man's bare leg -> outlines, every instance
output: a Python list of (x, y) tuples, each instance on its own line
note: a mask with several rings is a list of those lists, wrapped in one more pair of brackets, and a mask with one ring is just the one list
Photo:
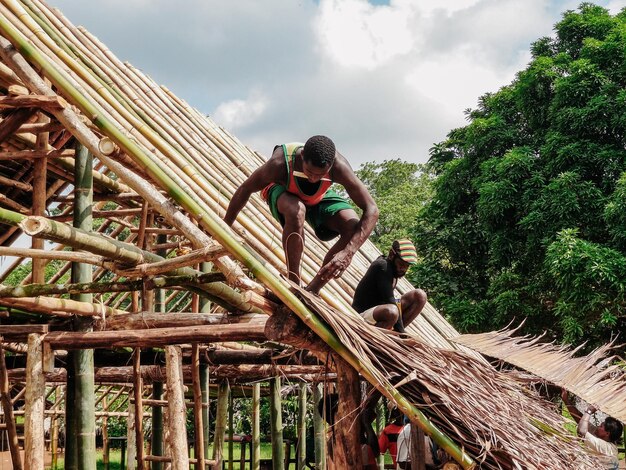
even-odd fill
[[(357, 229), (359, 219), (355, 211), (351, 209), (345, 209), (330, 217), (325, 223), (326, 226), (339, 234), (339, 239), (330, 249), (324, 258), (321, 268), (331, 261), (334, 255), (346, 247)], [(332, 279), (332, 275), (322, 277), (319, 272), (307, 287), (307, 290), (317, 294), (324, 285)]]
[(300, 284), (300, 269), (301, 259), (304, 247), (304, 225), (306, 213), (306, 208), (300, 199), (288, 193), (284, 193), (278, 198), (277, 205), (278, 209), (285, 219), (282, 236), (283, 250), (284, 248), (288, 274), (288, 278), (295, 283)]
[(406, 327), (421, 313), (427, 301), (427, 294), (421, 289), (415, 289), (408, 292), (401, 297), (402, 316), (403, 324)]

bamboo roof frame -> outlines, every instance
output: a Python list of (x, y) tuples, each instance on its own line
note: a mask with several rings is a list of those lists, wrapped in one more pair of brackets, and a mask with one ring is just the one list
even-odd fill
[[(0, 191), (6, 197), (0, 200), (0, 228), (0, 245), (9, 246), (32, 221), (32, 160), (46, 158), (48, 165), (45, 200), (63, 218), (71, 213), (72, 159), (69, 151), (76, 140), (89, 149), (96, 159), (95, 180), (94, 208), (105, 217), (95, 232), (116, 242), (116, 253), (102, 251), (91, 254), (126, 263), (126, 275), (141, 276), (168, 263), (150, 252), (155, 244), (150, 235), (153, 226), (170, 239), (168, 246), (172, 255), (214, 247), (210, 257), (226, 279), (224, 283), (201, 292), (188, 286), (188, 291), (170, 290), (168, 305), (172, 311), (188, 311), (198, 293), (219, 301), (225, 310), (257, 312), (284, 304), (381, 392), (401, 407), (414, 421), (422, 422), (425, 414), (448, 433), (462, 450), (454, 456), (466, 468), (473, 468), (478, 460), (484, 468), (561, 468), (564, 461), (582, 468), (594, 468), (594, 460), (562, 431), (562, 422), (537, 396), (525, 400), (527, 415), (517, 427), (505, 410), (516, 405), (508, 394), (523, 400), (522, 386), (509, 377), (495, 372), (478, 354), (449, 340), (458, 334), (430, 304), (407, 330), (415, 339), (403, 340), (390, 333), (367, 326), (349, 306), (354, 288), (372, 260), (381, 253), (369, 242), (361, 248), (343, 277), (328, 284), (322, 291), (323, 302), (300, 291), (284, 279), (284, 257), (280, 240), (280, 228), (258, 196), (254, 195), (234, 225), (234, 234), (221, 220), (233, 192), (264, 158), (135, 68), (118, 60), (105, 46), (83, 28), (72, 25), (62, 14), (39, 0), (0, 0), (0, 88), (30, 91), (29, 98), (4, 99), (6, 105), (20, 109), (37, 104), (40, 113), (52, 118), (50, 138), (44, 149), (36, 149), (36, 134), (47, 127), (20, 122), (19, 129), (29, 133), (8, 135), (0, 143)], [(304, 282), (311, 280), (328, 247), (308, 230), (302, 269)], [(93, 301), (101, 316), (122, 315), (132, 307), (129, 293), (116, 292)], [(470, 384), (459, 394), (456, 380), (448, 375), (461, 364), (469, 364), (483, 375), (462, 377)], [(109, 282), (125, 279), (124, 271), (103, 263), (94, 273), (94, 281), (104, 277)], [(64, 315), (54, 298), (34, 301), (45, 312)], [(487, 404), (472, 403), (482, 411), (479, 423), (466, 402), (475, 390)], [(48, 283), (64, 281), (71, 261), (65, 261)], [(25, 299), (4, 298), (18, 307), (33, 309)], [(53, 238), (59, 243), (55, 249), (64, 250), (71, 237)], [(404, 278), (397, 285), (400, 294), (413, 288)], [(87, 305), (76, 305), (70, 314), (91, 310)], [(236, 302), (226, 289), (245, 293)], [(37, 220), (53, 227), (59, 222), (41, 217)], [(536, 453), (548, 442), (549, 457)], [(252, 301), (257, 296), (273, 298), (268, 302)], [(201, 262), (210, 254), (197, 252)], [(20, 184), (7, 185), (7, 178)], [(404, 379), (394, 386), (391, 379)], [(16, 261), (8, 271), (19, 268)], [(127, 245), (138, 244), (133, 251)]]

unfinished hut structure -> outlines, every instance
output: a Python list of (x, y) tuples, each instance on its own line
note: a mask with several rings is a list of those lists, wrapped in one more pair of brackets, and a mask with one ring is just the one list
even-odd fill
[[(300, 423), (305, 421), (306, 402), (323, 403), (329, 389), (340, 396), (332, 432), (315, 412), (316, 441), (315, 468), (361, 469), (360, 434), (362, 404), (380, 395), (399, 408), (415, 425), (416, 432), (426, 432), (461, 468), (595, 469), (598, 463), (568, 431), (560, 414), (516, 375), (497, 371), (479, 354), (450, 340), (458, 333), (429, 305), (409, 328), (410, 339), (369, 326), (349, 307), (355, 286), (371, 261), (381, 254), (367, 242), (342, 277), (329, 283), (317, 298), (286, 280), (280, 228), (259, 196), (254, 195), (231, 229), (221, 221), (232, 193), (265, 158), (127, 62), (122, 64), (97, 38), (39, 0), (0, 0), (0, 252), (3, 262), (0, 276), (0, 389), (3, 425), (15, 469), (43, 469), (46, 444), (57, 446), (59, 429), (63, 429), (65, 468), (95, 469), (95, 423), (106, 434), (106, 420), (121, 415), (127, 420), (126, 457), (128, 468), (222, 468), (231, 397), (244, 390), (253, 399), (251, 451), (244, 468), (260, 468), (258, 402), (263, 392), (271, 403), (272, 466), (286, 469), (281, 417), (281, 389), (288, 383), (300, 392)], [(329, 246), (308, 232), (302, 268), (304, 283), (311, 280)], [(304, 468), (304, 426), (299, 426), (297, 468)], [(404, 279), (396, 287), (401, 294), (412, 288)], [(206, 410), (216, 400), (216, 415), (210, 419)]]

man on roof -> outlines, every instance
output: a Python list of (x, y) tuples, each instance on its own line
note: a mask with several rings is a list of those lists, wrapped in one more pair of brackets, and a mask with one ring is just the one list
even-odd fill
[(399, 300), (393, 294), (398, 280), (406, 274), (410, 265), (417, 263), (417, 254), (413, 243), (407, 239), (400, 239), (394, 241), (387, 257), (381, 256), (374, 260), (357, 286), (355, 290), (352, 306), (367, 322), (380, 328), (393, 329), (400, 333), (404, 333), (404, 328), (410, 324), (421, 312), (427, 301), (427, 294), (421, 289), (415, 289), (403, 294)]
[[(254, 171), (234, 193), (224, 218), (225, 223), (231, 226), (253, 192), (262, 191), (262, 196), (268, 203), (273, 216), (280, 222), (283, 228), (282, 241), (289, 279), (300, 284), (300, 267), (304, 244), (304, 224), (305, 220), (312, 226), (317, 237), (324, 242), (340, 237), (326, 255), (319, 271), (306, 288), (316, 294), (331, 279), (340, 277), (350, 264), (354, 254), (368, 238), (378, 219), (378, 208), (365, 186), (357, 177), (345, 157), (336, 151), (333, 141), (329, 137), (317, 135), (308, 139), (306, 143), (290, 143), (276, 146), (269, 160)], [(349, 203), (330, 188), (333, 182), (343, 186), (351, 200), (363, 211), (360, 219)]]

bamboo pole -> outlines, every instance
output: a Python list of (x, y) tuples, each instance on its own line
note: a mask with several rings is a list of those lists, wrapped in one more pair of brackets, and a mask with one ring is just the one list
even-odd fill
[(260, 452), (261, 448), (260, 429), (260, 383), (257, 382), (253, 384), (252, 395), (252, 428), (251, 457), (251, 470), (260, 470)]
[[(102, 282), (69, 283), (64, 285), (50, 284), (30, 284), (15, 286), (0, 286), (0, 298), (18, 298), (68, 294), (85, 294), (119, 292), (140, 291), (145, 288), (149, 290), (160, 288), (180, 286), (199, 286), (225, 279), (221, 273), (209, 273), (205, 274), (161, 277), (152, 278), (145, 281), (134, 281)], [(267, 304), (266, 308), (271, 307)]]
[(180, 348), (173, 346), (165, 346), (167, 370), (167, 388), (169, 405), (168, 410), (169, 437), (170, 451), (172, 470), (189, 470), (189, 461), (187, 440), (186, 433), (186, 411), (184, 402), (183, 387), (183, 379), (180, 372), (182, 361), (182, 357), (180, 352)]
[(135, 432), (137, 467), (141, 470), (145, 470), (144, 453), (143, 410), (143, 384), (140, 369), (141, 361), (140, 357), (141, 352), (140, 348), (135, 348), (133, 354), (133, 390), (135, 405), (135, 424), (134, 428)]
[(322, 393), (321, 388), (324, 384), (313, 384), (313, 410), (314, 408), (313, 417), (314, 434), (315, 452), (315, 469), (326, 470), (326, 451), (325, 447), (326, 441), (326, 425), (319, 412), (317, 412), (318, 403), (320, 403), (322, 399)]
[(228, 416), (228, 470), (234, 470), (234, 399), (231, 393), (229, 397)]
[(281, 389), (281, 382), (280, 377), (275, 377), (270, 380), (270, 420), (271, 436), (272, 458), (272, 468), (275, 470), (285, 470), (285, 453), (283, 439), (283, 428), (280, 389)]
[[(108, 430), (108, 416), (104, 416), (102, 420), (103, 455), (103, 462), (104, 470), (109, 470), (110, 458), (110, 450)], [(102, 396), (102, 409), (106, 412), (108, 408), (108, 403), (106, 398), (108, 391)]]
[(43, 373), (43, 351), (42, 336), (37, 334), (29, 334), (28, 341), (27, 372), (26, 395), (26, 411), (24, 423), (25, 438), (24, 451), (25, 458), (24, 463), (24, 468), (30, 470), (44, 470), (44, 454), (45, 448), (43, 422), (44, 422), (45, 397), (45, 381)]
[(219, 384), (217, 402), (213, 451), (213, 459), (216, 463), (218, 469), (222, 468), (223, 464), (223, 450), (226, 427), (230, 389), (229, 384), (227, 380), (223, 380)]
[(136, 414), (140, 412), (135, 402), (131, 400), (128, 401), (127, 418), (126, 422), (127, 426), (127, 443), (126, 466), (127, 470), (137, 470), (137, 455), (136, 428)]
[(306, 437), (307, 431), (306, 427), (307, 397), (307, 391), (306, 384), (301, 383), (299, 387), (298, 404), (298, 419), (297, 423), (298, 427), (298, 437), (296, 453), (297, 455), (297, 462), (296, 466), (297, 470), (304, 470), (306, 465)]
[[(151, 454), (157, 456), (163, 456), (163, 410), (162, 406), (154, 406), (152, 409), (152, 426), (151, 449)], [(163, 382), (155, 381), (152, 385), (152, 400), (161, 400), (163, 392)], [(152, 464), (152, 470), (162, 470), (162, 465), (159, 461)]]
[(197, 342), (192, 344), (192, 373), (193, 393), (194, 403), (193, 401), (194, 417), (195, 441), (194, 452), (197, 462), (194, 467), (203, 470), (204, 470), (205, 464), (204, 435), (202, 392), (201, 388), (199, 347)]
[(5, 420), (9, 447), (13, 469), (18, 470), (23, 469), (18, 440), (15, 419), (13, 413), (13, 405), (10, 394), (9, 383), (5, 359), (5, 351), (0, 341), (0, 399)]
[[(75, 370), (76, 386), (75, 396), (77, 406), (71, 408), (76, 414), (76, 429), (68, 429), (68, 438), (76, 439), (77, 453), (77, 465), (82, 470), (96, 470), (95, 427), (95, 410), (94, 365), (93, 350), (70, 351), (69, 356)], [(75, 176), (74, 175), (75, 197), (73, 208), (73, 227), (88, 232), (92, 230), (92, 206), (93, 184), (93, 157), (84, 146), (78, 145), (76, 149)], [(73, 283), (88, 283), (92, 281), (91, 267), (87, 264), (72, 262), (71, 279)], [(92, 330), (92, 319), (76, 317), (74, 321), (76, 331), (88, 332)], [(70, 295), (71, 300), (88, 304), (93, 301), (92, 294), (84, 293)]]
[(0, 256), (14, 256), (22, 258), (27, 257), (54, 260), (59, 260), (83, 262), (99, 266), (105, 266), (105, 259), (99, 256), (95, 256), (85, 253), (79, 253), (64, 251), (35, 250), (25, 248), (7, 247), (0, 247)]

